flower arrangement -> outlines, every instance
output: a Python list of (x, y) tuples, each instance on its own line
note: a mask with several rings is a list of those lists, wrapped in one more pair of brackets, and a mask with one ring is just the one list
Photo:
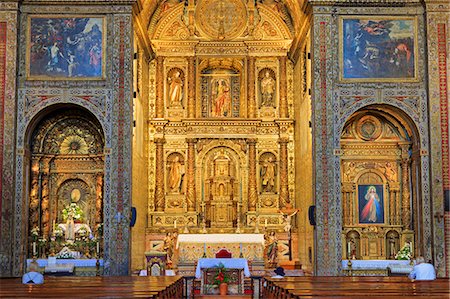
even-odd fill
[(71, 203), (71, 204), (66, 206), (62, 211), (63, 222), (64, 221), (65, 221), (70, 217), (68, 216), (72, 216), (74, 220), (82, 220), (84, 215), (83, 210), (75, 203)]
[(37, 241), (39, 236), (39, 231), (40, 231), (39, 227), (35, 226), (31, 231), (31, 236), (33, 241)]
[(229, 279), (226, 274), (226, 269), (223, 263), (219, 263), (217, 267), (217, 273), (214, 277), (214, 285), (219, 285), (223, 283), (228, 283)]
[(412, 256), (411, 251), (411, 247), (410, 243), (405, 243), (405, 244), (398, 252), (395, 256), (395, 259), (400, 260), (410, 260)]

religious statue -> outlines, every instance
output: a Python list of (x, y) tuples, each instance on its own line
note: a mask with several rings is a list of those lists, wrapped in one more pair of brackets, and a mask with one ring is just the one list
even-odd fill
[(73, 241), (75, 238), (75, 227), (74, 220), (73, 216), (74, 216), (72, 212), (68, 212), (68, 217), (66, 221), (65, 240), (68, 241)]
[(268, 262), (270, 266), (274, 266), (277, 264), (278, 254), (278, 240), (275, 231), (273, 231), (268, 234), (265, 235), (266, 249), (266, 254)]
[(385, 169), (384, 173), (388, 181), (393, 181), (395, 177), (396, 172), (394, 168), (390, 162), (387, 162), (385, 165)]
[(266, 159), (262, 164), (261, 173), (262, 187), (262, 191), (265, 192), (274, 192), (275, 180), (275, 162), (273, 161), (273, 157), (270, 156), (266, 158)]
[(213, 106), (212, 115), (218, 117), (229, 116), (231, 112), (231, 107), (230, 88), (226, 80), (221, 79), (221, 80), (216, 81), (215, 85), (215, 91), (213, 94), (215, 97), (213, 101)]
[(261, 80), (260, 85), (261, 83), (261, 105), (264, 106), (273, 106), (274, 104), (273, 100), (275, 89), (275, 81), (272, 77), (269, 71), (266, 71), (264, 76)]
[(172, 264), (173, 260), (174, 251), (174, 247), (176, 242), (177, 234), (176, 232), (170, 233), (172, 232), (168, 232), (165, 237), (164, 240), (163, 248), (164, 250), (167, 254), (167, 260), (168, 264)]
[(183, 175), (184, 175), (184, 168), (180, 160), (179, 156), (175, 156), (172, 161), (170, 165), (170, 169), (168, 177), (168, 184), (170, 192), (176, 193), (180, 193), (181, 191)]
[(181, 75), (180, 71), (176, 70), (172, 75), (172, 76), (168, 78), (169, 88), (169, 94), (168, 92), (170, 106), (172, 106), (177, 107), (182, 106), (183, 90), (182, 91), (183, 85), (183, 81), (181, 77), (179, 76)]
[(291, 212), (293, 213), (289, 213), (290, 211), (289, 212), (285, 214), (283, 211), (279, 210), (279, 213), (282, 215), (285, 226), (284, 227), (285, 232), (287, 232), (290, 239), (290, 234), (292, 226), (291, 225), (291, 221), (293, 216), (297, 214), (299, 210), (297, 209), (296, 209)]

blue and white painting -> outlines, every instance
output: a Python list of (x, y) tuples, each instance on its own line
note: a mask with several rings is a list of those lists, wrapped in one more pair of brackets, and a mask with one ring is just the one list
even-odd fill
[(31, 17), (29, 22), (28, 71), (28, 77), (64, 79), (76, 78), (91, 79), (99, 79), (103, 77), (105, 36), (104, 27), (104, 18), (100, 17)]
[(358, 195), (359, 217), (359, 224), (384, 224), (384, 210), (383, 189), (383, 185), (358, 185)]
[(342, 75), (342, 79), (379, 79), (383, 80), (402, 79), (414, 79), (416, 76), (416, 23), (414, 18), (394, 19), (384, 18), (349, 18), (347, 19), (342, 19), (342, 57), (341, 61)]

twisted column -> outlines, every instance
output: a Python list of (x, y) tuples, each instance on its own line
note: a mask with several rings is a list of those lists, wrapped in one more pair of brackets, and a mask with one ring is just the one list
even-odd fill
[(155, 207), (156, 211), (164, 211), (165, 205), (165, 197), (164, 166), (164, 159), (163, 146), (165, 142), (164, 138), (158, 138), (155, 140), (156, 146), (156, 175), (155, 198)]
[(402, 225), (403, 225), (405, 229), (410, 229), (411, 223), (410, 197), (409, 184), (409, 159), (405, 158), (404, 158), (401, 165), (402, 171)]
[(103, 215), (102, 211), (103, 191), (103, 173), (100, 172), (96, 174), (96, 206), (95, 223), (99, 224), (103, 222), (102, 219), (102, 215)]
[(280, 138), (278, 142), (279, 142), (280, 146), (280, 207), (291, 207), (289, 196), (288, 181), (288, 151), (287, 146), (289, 141), (288, 138)]
[(248, 60), (248, 117), (251, 118), (255, 118), (256, 116), (256, 109), (257, 103), (256, 105), (255, 84), (255, 58), (253, 57), (249, 57)]
[(31, 176), (31, 185), (30, 198), (29, 215), (30, 213), (29, 220), (29, 226), (31, 230), (35, 227), (39, 227), (39, 209), (38, 211), (39, 205), (39, 159), (32, 159)]
[(160, 56), (159, 55), (156, 59), (156, 118), (163, 118), (164, 116), (164, 57)]
[(195, 118), (195, 96), (196, 92), (195, 83), (195, 57), (191, 55), (188, 59), (188, 102), (187, 104), (188, 118)]
[(41, 193), (42, 191), (41, 202), (41, 216), (42, 232), (42, 236), (47, 237), (50, 233), (50, 222), (49, 199), (49, 160), (45, 159), (43, 162), (43, 169), (41, 173), (42, 182)]
[(354, 184), (350, 182), (344, 182), (346, 183), (342, 183), (342, 189), (343, 209), (343, 220), (345, 225), (351, 225), (353, 221), (354, 220), (352, 211), (353, 209), (352, 195), (353, 193), (353, 186)]
[(287, 66), (287, 56), (283, 56), (279, 58), (280, 72), (280, 106), (279, 110), (280, 114), (280, 118), (288, 118), (288, 112), (287, 91), (287, 70), (286, 72)]
[(248, 139), (247, 142), (249, 146), (249, 167), (248, 190), (248, 210), (251, 211), (255, 211), (258, 198), (257, 195), (257, 191), (256, 168), (256, 139)]
[(195, 195), (195, 144), (198, 140), (193, 138), (189, 138), (185, 140), (188, 144), (187, 161), (187, 192), (186, 196), (187, 206), (187, 211), (191, 212), (195, 211), (196, 200)]

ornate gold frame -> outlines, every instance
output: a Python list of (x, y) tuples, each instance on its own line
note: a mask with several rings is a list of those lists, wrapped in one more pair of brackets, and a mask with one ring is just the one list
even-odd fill
[[(26, 56), (25, 58), (26, 80), (55, 80), (59, 81), (63, 80), (76, 81), (82, 81), (105, 80), (106, 78), (106, 56), (107, 50), (106, 45), (107, 33), (106, 16), (102, 15), (60, 15), (56, 14), (52, 15), (45, 14), (47, 15), (29, 15), (27, 18), (26, 41)], [(63, 19), (72, 18), (96, 18), (102, 20), (102, 65), (102, 76), (92, 77), (77, 77), (73, 78), (60, 76), (60, 77), (55, 76), (55, 77), (43, 75), (30, 75), (30, 54), (31, 46), (30, 48), (31, 36), (31, 19), (40, 19), (44, 18)]]
[[(418, 73), (418, 57), (419, 53), (418, 48), (418, 20), (417, 16), (398, 16), (372, 15), (371, 16), (363, 15), (361, 16), (358, 15), (354, 16), (339, 16), (338, 34), (339, 42), (338, 40), (339, 54), (339, 81), (344, 82), (419, 82)], [(406, 77), (392, 78), (344, 78), (344, 43), (343, 29), (344, 21), (349, 19), (358, 20), (411, 20), (413, 24), (414, 30), (413, 28), (414, 42), (413, 40), (414, 48), (414, 76), (410, 78)]]

